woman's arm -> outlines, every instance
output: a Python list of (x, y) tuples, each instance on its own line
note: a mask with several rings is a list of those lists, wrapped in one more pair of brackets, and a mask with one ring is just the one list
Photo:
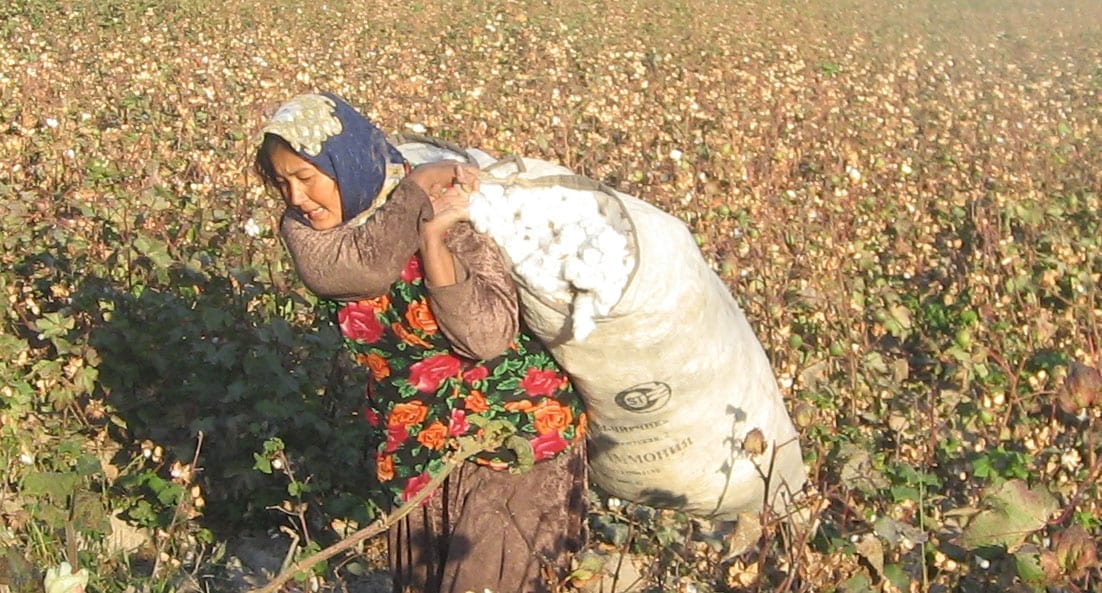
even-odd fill
[[(477, 168), (453, 164), (450, 170), (445, 168), (431, 169), (427, 172), (437, 178), (421, 177), (422, 183), (428, 186), (434, 211), (432, 220), (424, 222), (420, 228), (422, 260), (430, 303), (440, 328), (458, 354), (475, 359), (491, 359), (504, 352), (514, 340), (519, 329), (519, 307), (515, 286), (497, 246), (486, 236), (475, 232), (468, 221), (468, 192), (478, 188)], [(446, 187), (440, 183), (441, 174), (445, 180)]]
[(478, 233), (466, 221), (453, 225), (443, 247), (448, 250), (455, 279), (452, 284), (438, 285), (429, 278), (428, 256), (422, 251), (431, 307), (441, 330), (458, 354), (473, 359), (490, 359), (502, 354), (514, 341), (519, 330), (519, 305), (515, 285), (497, 246), (488, 236)]
[(519, 308), (515, 287), (497, 246), (487, 237), (475, 232), (468, 222), (468, 193), (477, 190), (479, 185), (479, 170), (474, 166), (452, 162), (442, 162), (418, 167), (408, 177), (409, 181), (417, 184), (429, 194), (434, 213), (432, 219), (423, 222), (419, 229), (420, 251), (430, 303), (440, 329), (458, 354), (472, 359), (487, 359), (497, 357), (510, 346), (519, 330)]
[(420, 247), (417, 229), (424, 221), (433, 218), (431, 203), (427, 195), (417, 184), (399, 183), (385, 204), (359, 225), (351, 223), (318, 232), (304, 222), (286, 214), (282, 218), (280, 232), (304, 285), (319, 297), (345, 301), (376, 297), (387, 292), (411, 257)]

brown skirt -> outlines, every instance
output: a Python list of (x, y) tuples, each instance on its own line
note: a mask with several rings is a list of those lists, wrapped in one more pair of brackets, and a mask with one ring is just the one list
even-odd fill
[(560, 583), (568, 574), (571, 555), (584, 543), (584, 527), (586, 512), (586, 465), (584, 445), (578, 445), (550, 460), (538, 463), (528, 473), (516, 474), (492, 470), (468, 461), (455, 469), (425, 506), (416, 509), (389, 530), (388, 537), (390, 566), (396, 593), (482, 593), (487, 589), (495, 593), (539, 593), (552, 591), (550, 583)]

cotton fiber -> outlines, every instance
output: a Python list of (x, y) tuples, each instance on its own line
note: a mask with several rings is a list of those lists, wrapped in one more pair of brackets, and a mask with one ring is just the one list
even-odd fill
[(627, 238), (630, 232), (626, 219), (616, 211), (602, 212), (594, 193), (560, 186), (533, 187), (483, 180), (479, 191), (470, 195), (470, 219), (476, 230), (486, 233), (500, 246), (516, 274), (533, 291), (542, 297), (558, 304), (571, 306), (571, 329), (574, 340), (583, 340), (595, 329), (597, 318), (608, 316), (619, 300), (636, 262)]

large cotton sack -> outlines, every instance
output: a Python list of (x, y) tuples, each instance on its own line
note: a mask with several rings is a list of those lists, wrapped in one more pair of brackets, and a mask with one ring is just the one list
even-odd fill
[[(739, 513), (760, 511), (767, 506), (781, 513), (807, 479), (800, 447), (765, 352), (728, 288), (707, 264), (688, 229), (680, 220), (632, 196), (588, 182), (603, 214), (628, 219), (635, 266), (621, 297), (609, 314), (595, 319), (595, 329), (582, 340), (572, 337), (570, 303), (533, 292), (516, 273), (524, 321), (572, 378), (586, 405), (589, 418), (589, 473), (596, 484), (613, 496), (661, 508), (670, 508), (713, 519), (735, 519)], [(567, 169), (547, 162), (528, 158), (494, 169), (494, 176), (564, 184), (576, 189), (587, 184), (573, 182)], [(496, 161), (481, 151), (446, 150), (419, 142), (398, 146), (414, 164), (448, 158), (473, 161), (485, 168), (494, 168)], [(746, 436), (759, 430), (764, 439), (764, 451), (747, 442)]]

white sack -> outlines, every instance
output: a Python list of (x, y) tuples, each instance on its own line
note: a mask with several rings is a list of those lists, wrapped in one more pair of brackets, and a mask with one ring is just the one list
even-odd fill
[[(603, 490), (619, 498), (716, 519), (735, 519), (739, 513), (760, 511), (767, 503), (780, 513), (807, 479), (796, 432), (791, 423), (767, 357), (745, 317), (726, 286), (705, 261), (690, 232), (680, 220), (632, 196), (609, 190), (591, 192), (604, 216), (624, 219), (635, 266), (617, 303), (607, 315), (596, 315), (585, 339), (576, 339), (569, 301), (535, 290), (514, 270), (526, 324), (572, 378), (585, 402), (589, 418), (589, 460), (591, 477)], [(523, 159), (524, 173), (514, 163), (494, 169), (493, 176), (517, 175), (530, 180), (571, 174), (566, 168), (534, 159)], [(404, 144), (397, 146), (414, 164), (443, 159), (467, 160), (453, 152), (420, 144)], [(743, 450), (743, 438), (756, 428), (764, 434), (767, 449), (756, 457)], [(485, 153), (471, 150), (466, 153), (484, 169), (496, 162)], [(506, 237), (494, 237), (500, 246)]]

